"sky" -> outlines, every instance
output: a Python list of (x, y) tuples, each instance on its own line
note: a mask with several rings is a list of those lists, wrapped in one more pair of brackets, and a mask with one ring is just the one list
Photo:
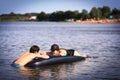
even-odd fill
[(25, 13), (41, 13), (39, 12), (43, 11), (47, 13), (51, 13), (57, 11), (62, 11), (73, 10), (71, 11), (77, 10), (81, 12), (82, 9), (86, 9), (86, 10), (90, 11), (92, 7), (99, 7), (108, 6), (113, 9), (114, 8), (120, 9), (120, 0), (0, 0), (0, 14), (6, 14), (11, 13), (11, 12), (24, 14)]

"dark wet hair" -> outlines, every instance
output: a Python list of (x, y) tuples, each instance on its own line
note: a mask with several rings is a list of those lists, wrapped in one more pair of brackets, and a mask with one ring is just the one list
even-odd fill
[(59, 50), (59, 46), (56, 44), (54, 44), (52, 45), (50, 50), (53, 51), (57, 50), (58, 51)]
[(36, 45), (33, 45), (30, 49), (30, 53), (32, 53), (39, 52), (40, 48)]

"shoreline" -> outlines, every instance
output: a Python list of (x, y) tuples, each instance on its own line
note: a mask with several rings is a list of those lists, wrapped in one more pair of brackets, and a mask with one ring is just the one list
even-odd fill
[(84, 21), (83, 20), (69, 21), (45, 21), (31, 20), (21, 20), (23, 21), (19, 20), (13, 20), (9, 21), (11, 20), (5, 21), (0, 21), (1, 22), (51, 22), (64, 23), (74, 23), (87, 24), (109, 24), (107, 23), (111, 24), (115, 24), (120, 23), (120, 19), (102, 19), (96, 20), (92, 19), (88, 19)]
[(120, 19), (102, 19), (96, 20), (92, 19), (88, 19), (84, 21), (80, 20), (74, 21), (77, 23), (87, 23), (96, 24), (94, 23), (99, 24), (114, 23), (120, 23)]

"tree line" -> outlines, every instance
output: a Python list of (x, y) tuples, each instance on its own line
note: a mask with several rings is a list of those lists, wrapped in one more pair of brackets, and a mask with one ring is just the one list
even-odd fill
[(80, 12), (76, 10), (77, 11), (70, 11), (72, 10), (64, 11), (57, 11), (50, 13), (41, 12), (39, 13), (32, 13), (20, 14), (16, 14), (13, 12), (12, 12), (9, 14), (4, 14), (0, 15), (0, 21), (8, 20), (9, 22), (9, 20), (18, 21), (16, 20), (22, 21), (29, 20), (30, 16), (37, 16), (37, 19), (35, 20), (40, 21), (64, 21), (72, 19), (75, 20), (84, 20), (82, 21), (89, 19), (99, 20), (100, 19), (109, 19), (107, 18), (114, 19), (120, 19), (120, 9), (114, 8), (115, 9), (111, 9), (111, 8), (107, 6), (102, 6), (104, 7), (100, 7), (96, 8), (98, 7), (93, 7), (89, 12), (85, 9), (84, 9)]
[(89, 13), (87, 10), (83, 9), (81, 12), (77, 11), (69, 11), (71, 10), (65, 11), (57, 11), (50, 14), (46, 14), (45, 12), (42, 12), (38, 14), (37, 19), (40, 21), (64, 21), (68, 19), (72, 19), (76, 20), (81, 19), (79, 20), (93, 19), (97, 20), (100, 19), (104, 19), (108, 18), (119, 19), (120, 17), (120, 10), (116, 8), (115, 8), (111, 10), (110, 7), (106, 6), (102, 6), (104, 7), (98, 7), (100, 8), (93, 7), (90, 11)]

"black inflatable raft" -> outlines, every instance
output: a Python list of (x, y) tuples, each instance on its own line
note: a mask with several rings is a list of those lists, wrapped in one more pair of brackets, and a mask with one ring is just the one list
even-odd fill
[(62, 63), (66, 63), (78, 61), (85, 60), (85, 58), (84, 57), (76, 56), (50, 56), (50, 58), (48, 59), (40, 59), (42, 58), (35, 59), (25, 65), (27, 67), (35, 67), (47, 65), (58, 64)]

